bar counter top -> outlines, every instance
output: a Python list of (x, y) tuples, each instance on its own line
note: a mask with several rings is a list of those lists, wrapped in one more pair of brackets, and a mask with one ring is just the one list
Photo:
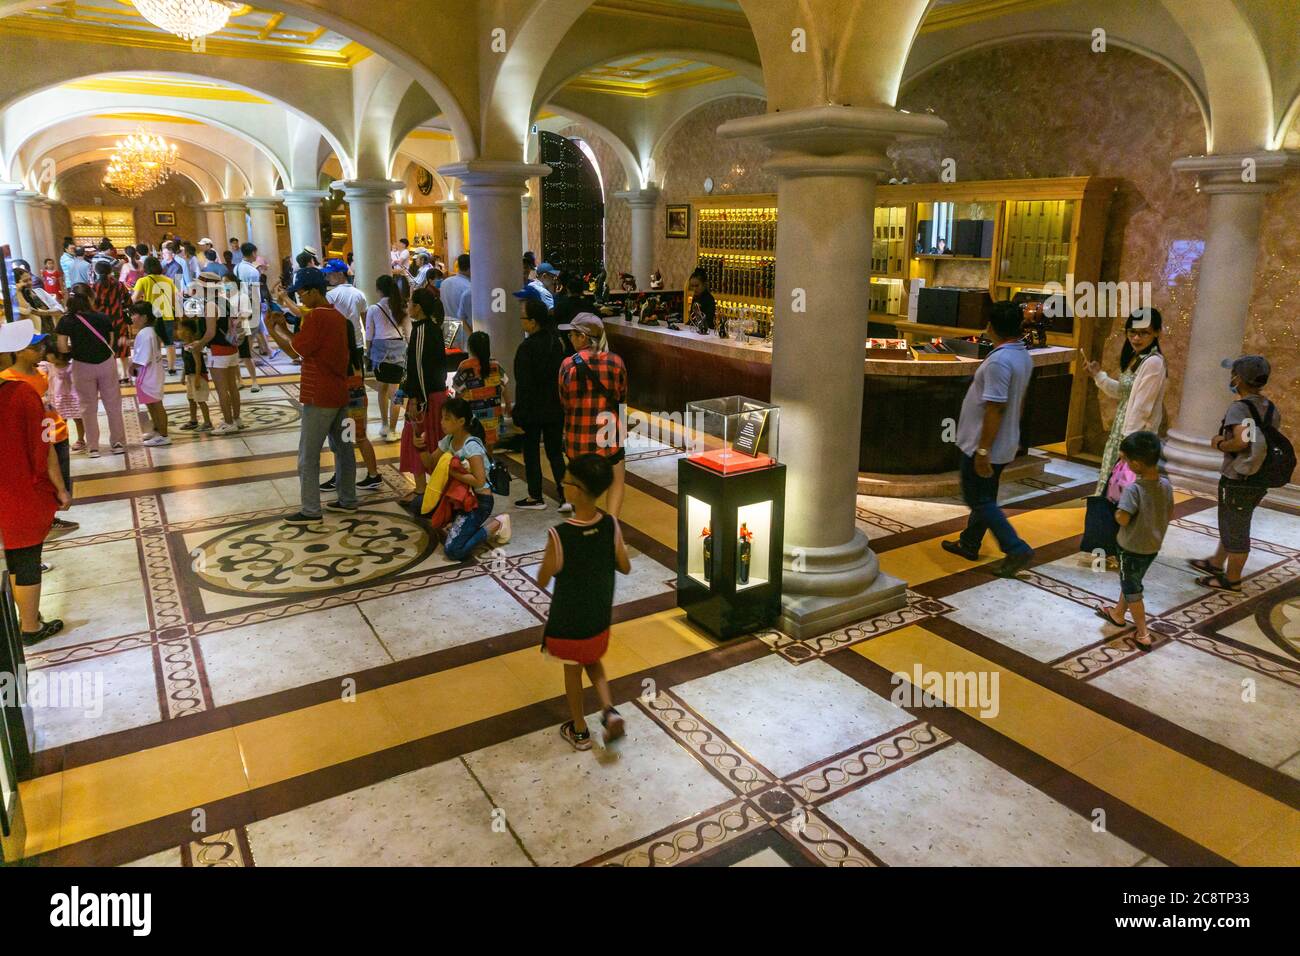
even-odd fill
[[(611, 341), (626, 338), (654, 347), (670, 349), (688, 349), (694, 352), (750, 363), (771, 364), (773, 350), (757, 340), (720, 339), (716, 334), (702, 335), (686, 326), (676, 331), (660, 326), (644, 326), (606, 319), (605, 326)], [(981, 360), (972, 358), (958, 357), (956, 361), (943, 361), (896, 359), (864, 359), (864, 376), (929, 377), (966, 377), (972, 375)], [(1066, 364), (1072, 361), (1076, 350), (1067, 347), (1051, 346), (1031, 351), (1035, 367)]]

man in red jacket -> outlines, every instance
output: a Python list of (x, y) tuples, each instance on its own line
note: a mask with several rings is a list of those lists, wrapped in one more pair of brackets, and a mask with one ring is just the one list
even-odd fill
[(324, 273), (316, 268), (300, 269), (285, 296), (296, 296), (304, 312), (298, 334), (291, 334), (282, 313), (271, 313), (271, 334), (291, 358), (301, 358), (300, 398), (302, 405), (299, 457), (301, 511), (285, 520), (291, 524), (316, 524), (321, 521), (320, 454), (326, 439), (334, 456), (338, 500), (325, 506), (332, 512), (353, 513), (357, 510), (356, 473), (353, 427), (347, 413), (349, 397), (348, 376), (355, 346), (355, 333), (350, 322), (327, 302), (328, 282)]

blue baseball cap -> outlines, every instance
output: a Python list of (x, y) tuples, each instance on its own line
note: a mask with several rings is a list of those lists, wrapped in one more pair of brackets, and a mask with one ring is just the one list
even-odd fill
[(535, 287), (530, 285), (514, 293), (514, 297), (522, 301), (531, 300), (544, 301), (539, 290)]
[(334, 258), (327, 261), (323, 267), (323, 272), (327, 274), (334, 273), (345, 273), (349, 270), (345, 260)]
[(314, 267), (300, 269), (295, 275), (293, 283), (286, 291), (288, 295), (295, 295), (303, 291), (314, 289), (323, 292), (328, 290), (329, 284), (325, 274), (322, 270)]
[(545, 262), (538, 266), (536, 270), (539, 275), (547, 274), (552, 275), (560, 275), (559, 270), (548, 262)]

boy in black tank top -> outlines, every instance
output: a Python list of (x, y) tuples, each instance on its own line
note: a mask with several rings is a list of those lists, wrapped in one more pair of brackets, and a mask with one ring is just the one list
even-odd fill
[(550, 530), (538, 581), (545, 589), (553, 577), (556, 581), (542, 645), (543, 652), (565, 663), (565, 686), (572, 719), (561, 726), (560, 733), (576, 750), (590, 750), (591, 740), (584, 717), (582, 675), (584, 669), (600, 697), (606, 744), (623, 735), (623, 721), (614, 708), (601, 659), (608, 647), (616, 571), (626, 575), (632, 570), (617, 519), (596, 509), (596, 501), (612, 485), (613, 473), (607, 458), (594, 454), (578, 457), (569, 464), (563, 489), (574, 510), (572, 518)]

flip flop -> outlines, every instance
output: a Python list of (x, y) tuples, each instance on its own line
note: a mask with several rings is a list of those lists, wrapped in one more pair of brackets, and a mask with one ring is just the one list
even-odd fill
[(1241, 586), (1240, 582), (1235, 583), (1231, 582), (1222, 574), (1213, 574), (1204, 576), (1196, 579), (1196, 583), (1202, 587), (1213, 590), (1230, 593), (1241, 593)]
[(1093, 612), (1111, 626), (1123, 628), (1128, 626), (1127, 621), (1123, 622), (1115, 622), (1110, 616), (1109, 612), (1104, 608), (1095, 608)]
[(1154, 647), (1155, 637), (1148, 632), (1148, 643), (1142, 643), (1135, 634), (1133, 637), (1133, 644), (1141, 653), (1149, 653)]
[(1188, 559), (1188, 565), (1195, 570), (1207, 575), (1219, 575), (1223, 574), (1223, 569), (1213, 565), (1208, 559)]

